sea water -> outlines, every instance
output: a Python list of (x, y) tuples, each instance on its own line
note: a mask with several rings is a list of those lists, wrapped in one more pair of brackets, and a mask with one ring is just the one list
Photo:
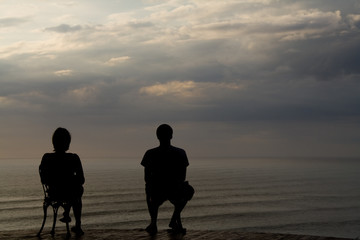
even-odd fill
[[(183, 225), (189, 229), (206, 230), (230, 230), (235, 229), (243, 231), (287, 233), (355, 238), (360, 235), (360, 159), (323, 159), (309, 158), (303, 159), (253, 158), (225, 159), (191, 159), (186, 178), (197, 191), (182, 213)], [(144, 228), (149, 222), (144, 187), (143, 168), (140, 164), (140, 159), (82, 159), (86, 180), (83, 201), (83, 212), (82, 221), (84, 230), (92, 228), (108, 228), (127, 229)], [(42, 204), (43, 194), (38, 171), (39, 159), (0, 159), (0, 230), (39, 229), (43, 216)], [(166, 229), (173, 210), (172, 204), (166, 202), (160, 207), (158, 224), (160, 229)], [(44, 231), (51, 230), (52, 212), (48, 211), (48, 219)], [(56, 228), (64, 228), (63, 224), (59, 221)]]

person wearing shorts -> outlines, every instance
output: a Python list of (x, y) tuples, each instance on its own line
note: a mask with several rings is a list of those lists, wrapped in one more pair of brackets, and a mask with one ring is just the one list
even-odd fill
[(162, 124), (157, 129), (156, 134), (160, 144), (158, 147), (148, 150), (145, 154), (142, 160), (141, 165), (145, 167), (146, 198), (149, 212), (151, 219), (151, 224), (145, 229), (149, 234), (157, 234), (157, 225), (158, 209), (165, 201), (169, 200), (174, 206), (174, 211), (169, 226), (174, 232), (178, 232), (185, 233), (186, 230), (183, 228), (180, 215), (187, 203), (192, 197), (194, 193), (192, 188), (186, 181), (186, 170), (189, 164), (186, 153), (183, 149), (172, 146), (171, 143), (173, 132), (172, 128), (166, 124)]

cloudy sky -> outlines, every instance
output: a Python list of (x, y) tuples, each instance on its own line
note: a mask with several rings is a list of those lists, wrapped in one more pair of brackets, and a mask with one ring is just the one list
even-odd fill
[(174, 145), (185, 148), (190, 158), (199, 157), (300, 156), (360, 156), (360, 1), (356, 0), (223, 0), (168, 0), (108, 0), (104, 1), (92, 0), (0, 0), (0, 158), (17, 157), (41, 157), (43, 153), (52, 150), (51, 137), (54, 130), (60, 126), (68, 128), (73, 137), (71, 149), (82, 157), (141, 157), (146, 149), (157, 145), (155, 130), (159, 124), (166, 122), (174, 127)]

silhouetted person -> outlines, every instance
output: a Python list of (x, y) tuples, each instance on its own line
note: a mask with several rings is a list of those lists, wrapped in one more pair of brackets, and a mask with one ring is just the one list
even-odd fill
[[(189, 164), (187, 156), (184, 150), (171, 145), (171, 141), (173, 132), (172, 128), (168, 124), (163, 124), (158, 127), (156, 133), (161, 146), (148, 150), (145, 154), (141, 163), (145, 168), (146, 198), (149, 212), (151, 219), (151, 224), (145, 229), (148, 233), (153, 234), (157, 233), (157, 220), (159, 207), (168, 199), (174, 206), (174, 211), (169, 226), (175, 232), (185, 233), (185, 230), (182, 225), (180, 215), (188, 200), (190, 200), (194, 192), (192, 188), (185, 182), (186, 176), (186, 169)], [(189, 193), (189, 188), (191, 188)]]
[(70, 213), (70, 208), (72, 207), (76, 222), (74, 227), (70, 229), (78, 235), (83, 235), (84, 233), (81, 228), (81, 224), (82, 202), (81, 198), (84, 190), (83, 185), (85, 181), (81, 162), (78, 155), (73, 153), (65, 153), (69, 148), (71, 140), (71, 136), (67, 129), (59, 128), (53, 133), (52, 141), (54, 148), (54, 153), (46, 153), (43, 157), (40, 166), (41, 181), (49, 186), (49, 196), (54, 199), (59, 200), (64, 200), (70, 202), (71, 206), (65, 208), (64, 216), (59, 220), (63, 222), (71, 222)]

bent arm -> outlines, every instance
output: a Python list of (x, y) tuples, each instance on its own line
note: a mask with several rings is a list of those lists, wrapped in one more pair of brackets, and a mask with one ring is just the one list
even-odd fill
[(39, 171), (41, 182), (41, 183), (45, 184), (49, 184), (51, 180), (51, 175), (49, 173), (49, 166), (47, 156), (45, 153), (42, 158), (41, 163), (39, 167)]
[(181, 169), (179, 172), (179, 181), (180, 179), (183, 183), (186, 179), (187, 166), (189, 165), (189, 163), (188, 158), (186, 153), (183, 149), (182, 151), (182, 162), (183, 166), (182, 164)]
[(85, 179), (83, 170), (82, 166), (81, 161), (78, 155), (76, 155), (76, 160), (77, 162), (75, 170), (76, 180), (80, 185), (83, 185), (85, 183)]
[(180, 182), (184, 182), (186, 179), (186, 175), (187, 167), (183, 167), (183, 168), (180, 174), (179, 179), (182, 181)]
[(150, 184), (151, 184), (152, 180), (150, 179), (152, 179), (152, 175), (151, 171), (149, 167), (145, 167), (144, 172), (144, 177), (145, 183)]

